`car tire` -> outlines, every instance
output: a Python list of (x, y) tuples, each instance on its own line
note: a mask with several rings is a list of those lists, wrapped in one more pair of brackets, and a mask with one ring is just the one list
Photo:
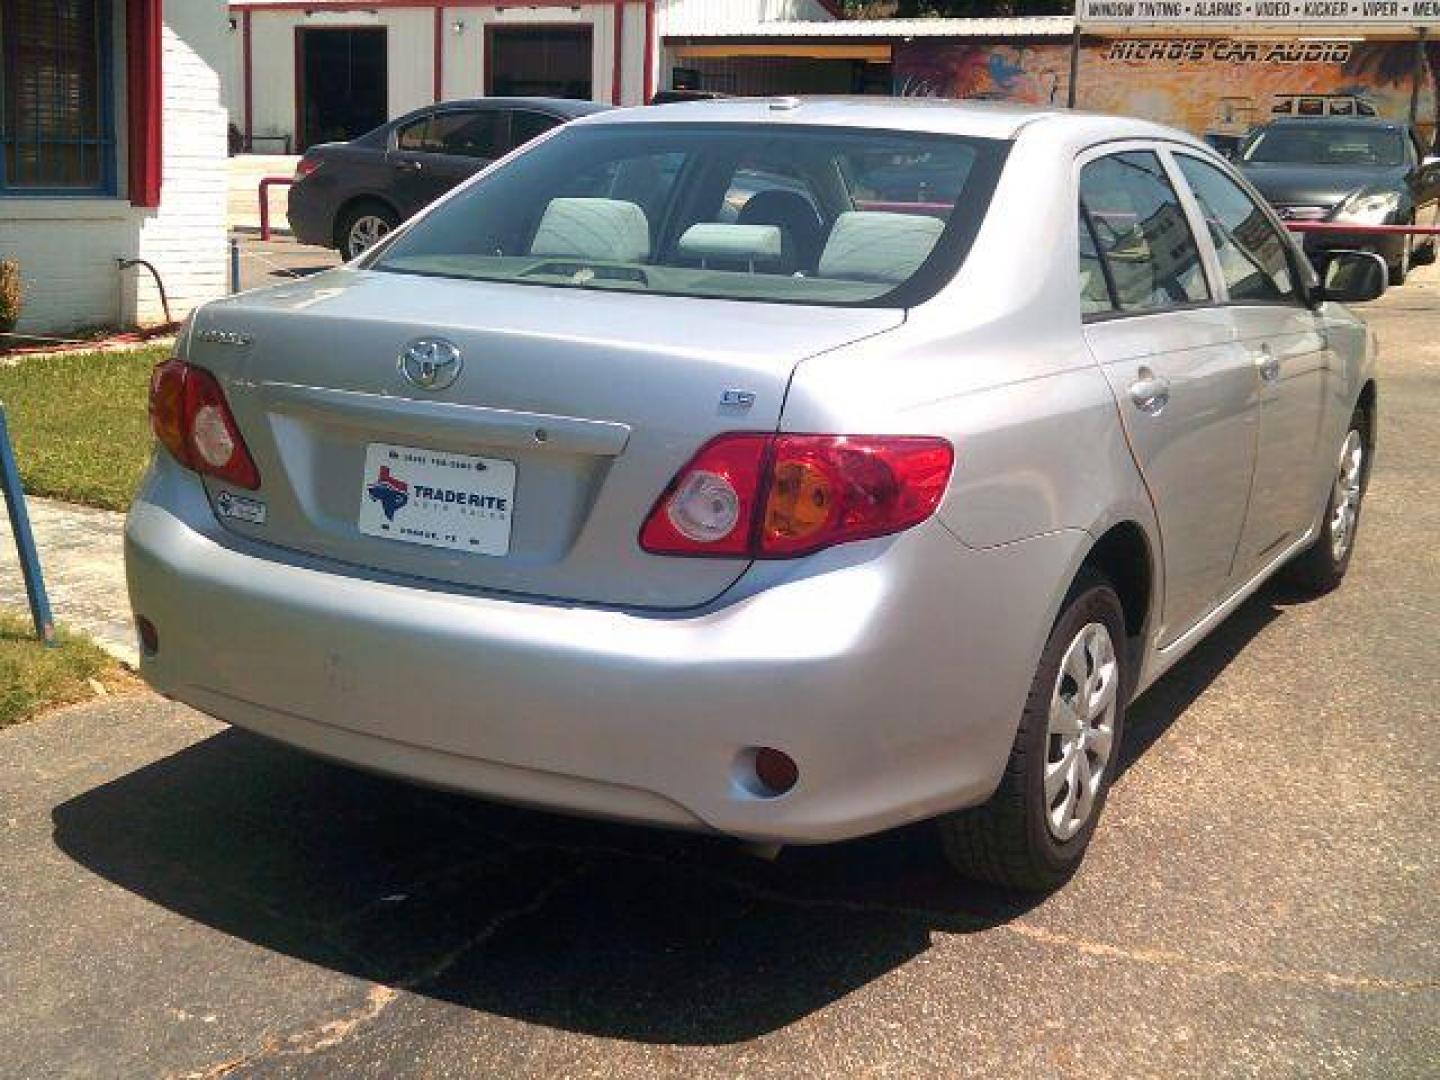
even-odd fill
[[(985, 804), (949, 814), (937, 821), (942, 847), (951, 865), (964, 876), (1015, 890), (1045, 892), (1063, 885), (1078, 868), (1099, 819), (1118, 761), (1127, 699), (1133, 682), (1129, 668), (1124, 612), (1117, 593), (1107, 578), (1086, 566), (1076, 578), (1049, 635), (1021, 715), (1018, 731), (999, 787)], [(1073, 710), (1073, 702), (1086, 697), (1083, 714)]]
[(1372, 441), (1367, 414), (1357, 409), (1353, 415), (1341, 445), (1319, 532), (1311, 545), (1287, 565), (1282, 576), (1293, 586), (1312, 595), (1322, 595), (1335, 589), (1344, 578), (1354, 551), (1365, 491), (1368, 486)]
[(344, 260), (348, 262), (376, 243), (399, 224), (399, 217), (391, 208), (379, 202), (367, 201), (349, 206), (340, 217), (336, 230), (337, 246)]
[(1412, 266), (1431, 266), (1437, 261), (1437, 251), (1436, 242), (1433, 238), (1427, 242), (1419, 246), (1413, 251), (1411, 260)]

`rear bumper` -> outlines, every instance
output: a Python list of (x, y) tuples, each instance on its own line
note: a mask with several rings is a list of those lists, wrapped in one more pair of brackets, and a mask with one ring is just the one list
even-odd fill
[[(1086, 546), (1084, 532), (1064, 532), (983, 552), (967, 548), (934, 521), (896, 538), (833, 549), (828, 558), (756, 568), (776, 579), (764, 588), (698, 613), (676, 616), (514, 601), (361, 578), (226, 534), (216, 525), (197, 481), (160, 455), (126, 525), (126, 561), (132, 605), (159, 628), (159, 652), (142, 660), (141, 673), (157, 689), (223, 720), (334, 759), (441, 787), (559, 810), (790, 843), (830, 841), (875, 832), (986, 799), (999, 781), (1028, 685), (1068, 572)], [(739, 780), (744, 753), (755, 746), (779, 746), (799, 762), (800, 784), (780, 798), (757, 798)]]
[(324, 247), (334, 247), (334, 207), (331, 200), (318, 193), (313, 185), (300, 181), (290, 186), (287, 201), (287, 217), (292, 234), (299, 243)]

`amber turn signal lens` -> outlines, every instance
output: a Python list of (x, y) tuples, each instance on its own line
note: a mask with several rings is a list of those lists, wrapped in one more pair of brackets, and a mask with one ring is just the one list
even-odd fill
[(776, 463), (772, 487), (767, 501), (763, 528), (766, 536), (790, 543), (802, 543), (826, 529), (830, 522), (836, 502), (835, 478), (815, 461), (791, 460)]

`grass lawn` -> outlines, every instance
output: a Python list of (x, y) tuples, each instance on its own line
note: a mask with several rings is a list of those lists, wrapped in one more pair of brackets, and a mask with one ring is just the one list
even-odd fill
[(96, 695), (96, 682), (110, 691), (132, 687), (136, 682), (109, 655), (85, 638), (60, 632), (58, 647), (47, 647), (33, 637), (33, 628), (27, 616), (0, 611), (0, 728), (22, 721), (47, 707), (86, 700)]
[(76, 353), (22, 358), (13, 366), (0, 367), (0, 403), (4, 404), (24, 488), (30, 493), (113, 510), (125, 510), (143, 473), (152, 446), (146, 413), (150, 368), (169, 353), (168, 344), (133, 351)]

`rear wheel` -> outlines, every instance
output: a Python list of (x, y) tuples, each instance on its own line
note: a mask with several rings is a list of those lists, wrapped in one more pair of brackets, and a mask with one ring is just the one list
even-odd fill
[(337, 229), (338, 246), (344, 259), (349, 261), (376, 244), (398, 224), (399, 218), (390, 208), (375, 202), (364, 202), (349, 208), (342, 216)]
[(1123, 607), (1108, 579), (1086, 567), (1077, 579), (1047, 641), (1023, 711), (1016, 738), (1001, 784), (987, 804), (948, 815), (938, 821), (943, 847), (951, 863), (965, 876), (1016, 889), (1047, 892), (1066, 882), (1080, 864), (1102, 810), (1118, 759), (1129, 679)]
[(1317, 595), (1331, 591), (1341, 583), (1353, 554), (1362, 503), (1368, 477), (1369, 443), (1365, 413), (1357, 409), (1342, 442), (1321, 528), (1313, 544), (1286, 567), (1285, 578), (1298, 587)]

